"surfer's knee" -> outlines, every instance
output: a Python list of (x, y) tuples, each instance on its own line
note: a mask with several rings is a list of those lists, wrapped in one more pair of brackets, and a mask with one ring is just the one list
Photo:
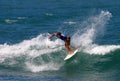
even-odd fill
[(70, 49), (69, 45), (66, 45), (65, 47), (67, 51), (70, 51)]
[(66, 44), (65, 43), (65, 48), (68, 49), (68, 45)]

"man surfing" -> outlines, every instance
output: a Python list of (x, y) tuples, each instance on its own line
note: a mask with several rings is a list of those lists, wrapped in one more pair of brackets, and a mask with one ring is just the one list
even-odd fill
[(65, 47), (67, 51), (71, 54), (75, 53), (74, 52), (70, 47), (70, 37), (65, 36), (60, 33), (62, 32), (59, 32), (51, 34), (48, 38), (50, 39), (55, 36), (60, 39), (64, 41), (65, 43)]

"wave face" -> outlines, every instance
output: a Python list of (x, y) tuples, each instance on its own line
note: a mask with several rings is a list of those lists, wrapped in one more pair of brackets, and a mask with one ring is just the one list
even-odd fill
[(2, 45), (0, 45), (0, 64), (4, 66), (17, 67), (19, 67), (27, 69), (33, 72), (36, 72), (50, 70), (58, 70), (60, 65), (52, 61), (53, 57), (51, 57), (51, 53), (55, 52), (59, 52), (61, 50), (61, 46), (63, 43), (63, 42), (61, 43), (60, 40), (51, 41), (47, 39), (47, 38), (49, 34), (40, 34), (40, 35), (35, 38), (34, 38), (30, 40), (25, 40), (22, 42), (17, 44), (11, 45), (6, 44)]

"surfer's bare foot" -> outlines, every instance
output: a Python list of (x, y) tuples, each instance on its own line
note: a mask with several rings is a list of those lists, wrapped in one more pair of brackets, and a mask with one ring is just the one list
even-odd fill
[(79, 50), (77, 49), (73, 51), (73, 50), (70, 51), (70, 55), (74, 54), (76, 50)]
[(71, 56), (74, 52), (75, 51), (70, 51)]

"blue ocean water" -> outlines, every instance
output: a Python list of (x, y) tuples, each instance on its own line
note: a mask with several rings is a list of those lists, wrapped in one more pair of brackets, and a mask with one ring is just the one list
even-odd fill
[[(119, 68), (120, 70), (120, 39), (119, 35), (120, 31), (120, 1), (118, 0), (113, 1), (113, 0), (73, 0), (24, 0), (26, 1), (20, 0), (0, 0), (0, 81), (120, 81), (120, 73)], [(71, 45), (76, 48), (79, 48), (79, 51), (74, 57), (67, 61), (63, 60), (67, 54), (64, 46), (64, 42), (56, 38), (48, 40), (48, 36), (54, 32), (61, 32), (66, 35), (71, 37)]]

